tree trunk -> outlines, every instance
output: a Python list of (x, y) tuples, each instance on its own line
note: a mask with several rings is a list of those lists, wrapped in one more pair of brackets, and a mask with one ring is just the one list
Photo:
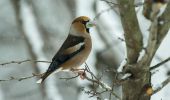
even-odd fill
[(123, 100), (150, 100), (150, 96), (146, 94), (146, 90), (148, 86), (151, 86), (151, 74), (149, 70), (150, 69), (143, 69), (148, 67), (148, 65), (147, 64), (143, 65), (139, 63), (140, 64), (138, 64), (131, 66), (127, 66), (125, 70), (127, 71), (125, 72), (130, 72), (132, 75), (129, 79), (122, 84), (123, 96)]
[(151, 82), (151, 75), (149, 69), (150, 61), (149, 61), (146, 59), (141, 62), (138, 62), (139, 54), (143, 47), (142, 39), (143, 41), (142, 33), (140, 30), (139, 25), (136, 14), (134, 0), (118, 0), (118, 4), (120, 12), (120, 15), (122, 23), (123, 29), (124, 27), (124, 32), (126, 44), (127, 54), (127, 63), (123, 70), (124, 73), (131, 73), (132, 75), (130, 78), (125, 81), (122, 85), (123, 96), (123, 100), (150, 100), (150, 96), (147, 95), (146, 92), (147, 87), (150, 86)]

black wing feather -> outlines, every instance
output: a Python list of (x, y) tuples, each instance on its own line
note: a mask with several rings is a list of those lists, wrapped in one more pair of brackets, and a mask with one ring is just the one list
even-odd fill
[(71, 58), (80, 52), (85, 48), (85, 45), (83, 45), (76, 51), (70, 54), (65, 54), (63, 53), (65, 49), (69, 48), (76, 45), (80, 43), (83, 43), (84, 42), (84, 38), (82, 37), (75, 36), (71, 35), (69, 35), (65, 41), (62, 46), (53, 58), (52, 61), (52, 62), (47, 70), (42, 77), (42, 82), (53, 72), (59, 68), (62, 63), (63, 65), (63, 63)]
[(80, 47), (81, 48), (76, 51), (70, 54), (65, 54), (62, 52), (66, 49), (76, 45), (80, 43), (83, 43), (84, 42), (84, 38), (82, 37), (75, 36), (71, 35), (69, 35), (65, 41), (60, 49), (54, 57), (53, 56), (52, 62), (49, 67), (47, 71), (48, 72), (54, 71), (55, 70), (59, 68), (60, 66), (59, 65), (63, 64), (63, 63), (71, 58), (84, 49), (86, 47), (83, 45)]
[(56, 61), (60, 59), (64, 60), (62, 59), (64, 59), (63, 55), (64, 57), (63, 52), (64, 50), (68, 48), (72, 47), (80, 43), (83, 43), (84, 41), (84, 37), (69, 35), (68, 35), (67, 39), (65, 41), (62, 46), (56, 54), (52, 59), (52, 61)]

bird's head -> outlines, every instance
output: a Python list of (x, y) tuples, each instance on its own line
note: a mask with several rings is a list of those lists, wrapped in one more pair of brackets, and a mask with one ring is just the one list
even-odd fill
[(89, 17), (85, 16), (79, 16), (81, 17), (77, 17), (77, 18), (73, 20), (71, 28), (73, 28), (72, 32), (73, 31), (75, 33), (81, 34), (82, 33), (89, 33), (89, 29), (94, 26), (95, 26), (95, 23), (92, 21), (91, 21)]

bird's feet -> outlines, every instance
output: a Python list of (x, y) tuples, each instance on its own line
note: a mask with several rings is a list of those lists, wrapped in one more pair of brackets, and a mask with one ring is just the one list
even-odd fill
[(84, 80), (86, 77), (85, 69), (71, 69), (71, 71), (79, 75), (82, 80)]

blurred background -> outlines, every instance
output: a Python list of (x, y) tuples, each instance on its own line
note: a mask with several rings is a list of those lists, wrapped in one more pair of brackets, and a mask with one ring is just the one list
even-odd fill
[[(103, 81), (112, 86), (113, 79), (115, 75), (114, 71), (107, 71), (107, 69), (112, 69), (116, 70), (120, 64), (122, 60), (126, 59), (125, 43), (124, 42), (123, 31), (117, 7), (113, 7), (114, 5), (106, 3), (105, 1), (97, 0), (0, 0), (0, 60), (0, 64), (8, 62), (15, 61), (31, 60), (50, 61), (64, 41), (69, 31), (70, 25), (73, 19), (79, 16), (89, 16), (93, 20), (95, 19), (97, 26), (90, 30), (91, 36), (92, 36), (93, 48), (91, 53), (87, 61), (89, 67), (93, 73), (102, 78)], [(67, 81), (58, 78), (65, 77), (69, 77), (75, 75), (71, 72), (61, 72), (51, 76), (47, 79), (43, 85), (36, 84), (37, 79), (36, 77), (20, 81), (13, 80), (9, 81), (0, 81), (0, 100), (97, 100), (107, 100), (109, 96), (109, 93), (103, 93), (92, 97), (87, 91), (91, 90), (91, 83), (87, 81), (77, 78)], [(12, 64), (0, 65), (0, 79), (3, 80), (9, 79), (12, 77), (17, 78), (30, 76), (34, 73), (41, 73), (45, 71), (49, 67), (49, 63), (26, 62), (19, 64)], [(152, 65), (154, 65), (170, 56), (170, 48), (167, 43), (170, 43), (170, 35), (168, 34), (162, 44), (153, 60)], [(146, 43), (148, 35), (148, 30), (150, 22), (143, 17), (142, 12), (142, 6), (136, 8), (141, 30), (143, 31), (144, 41)], [(153, 75), (152, 80), (152, 84), (156, 85), (160, 83), (166, 79), (170, 63), (166, 63), (162, 68)], [(169, 93), (170, 85), (169, 85), (158, 93), (152, 96), (152, 100), (170, 100), (167, 98), (170, 98)], [(121, 86), (114, 86), (114, 92), (121, 96)], [(135, 2), (142, 2), (142, 0), (139, 0)], [(116, 100), (113, 96), (112, 100)], [(81, 66), (83, 69), (84, 65)], [(115, 2), (114, 0), (110, 1)]]

